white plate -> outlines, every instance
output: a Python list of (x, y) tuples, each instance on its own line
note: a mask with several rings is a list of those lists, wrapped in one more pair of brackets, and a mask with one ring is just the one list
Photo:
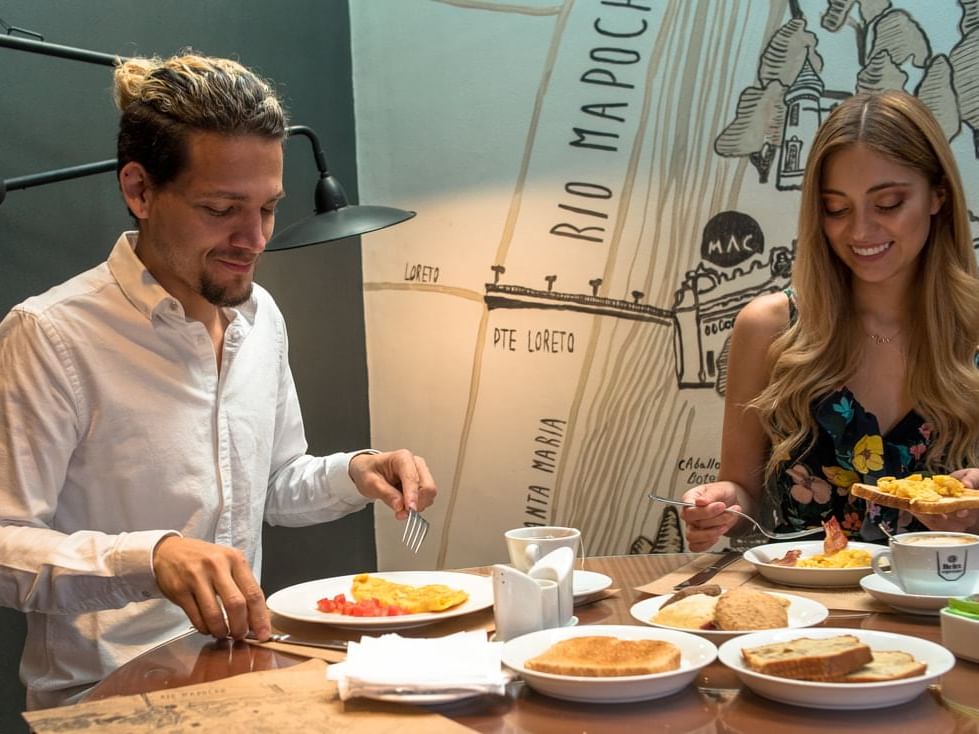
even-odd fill
[(860, 586), (873, 597), (899, 611), (913, 614), (938, 616), (950, 597), (946, 596), (918, 595), (906, 593), (895, 584), (875, 573), (871, 573), (860, 580)]
[[(673, 595), (663, 595), (646, 599), (636, 603), (630, 609), (632, 616), (642, 623), (663, 629), (679, 630), (701, 636), (717, 644), (721, 643), (736, 636), (746, 634), (755, 630), (714, 630), (688, 629), (654, 623), (651, 620), (663, 605)], [(764, 592), (790, 601), (787, 610), (788, 628), (803, 628), (821, 623), (828, 615), (828, 608), (819, 602), (801, 596), (776, 592)]]
[(380, 701), (398, 703), (405, 703), (417, 705), (440, 705), (483, 695), (491, 695), (478, 691), (461, 691), (453, 693), (427, 694), (422, 693), (414, 694), (364, 694), (359, 697)]
[(597, 572), (574, 570), (573, 575), (573, 586), (574, 604), (579, 603), (591, 595), (596, 594), (610, 587), (612, 583), (612, 579), (608, 576)]
[[(743, 552), (743, 558), (754, 565), (761, 575), (772, 582), (792, 586), (817, 587), (845, 587), (858, 585), (861, 578), (873, 572), (870, 566), (837, 569), (784, 566), (771, 563), (774, 559), (782, 558), (788, 551), (797, 549), (802, 551), (800, 559), (823, 554), (823, 541), (795, 542), (790, 541), (759, 546)], [(872, 557), (887, 549), (886, 546), (869, 543), (849, 542), (847, 548), (867, 550)]]
[[(737, 637), (725, 643), (720, 647), (718, 656), (722, 663), (734, 670), (745, 685), (757, 694), (779, 702), (808, 707), (840, 710), (880, 708), (904, 703), (918, 696), (937, 678), (950, 670), (955, 664), (955, 657), (943, 647), (929, 641), (905, 635), (879, 631), (845, 628), (817, 628), (800, 632), (796, 630), (768, 630)], [(844, 634), (854, 635), (875, 650), (903, 650), (928, 667), (923, 675), (892, 681), (865, 683), (836, 683), (803, 681), (761, 674), (751, 670), (744, 664), (741, 654), (742, 648), (789, 641), (800, 637), (821, 638)]]
[[(570, 701), (614, 703), (641, 701), (667, 696), (690, 684), (700, 670), (716, 659), (717, 649), (713, 644), (689, 633), (627, 625), (586, 625), (544, 630), (517, 637), (505, 643), (502, 657), (504, 665), (518, 673), (530, 687), (546, 695)], [(646, 675), (603, 677), (556, 675), (529, 670), (523, 666), (525, 662), (563, 639), (589, 635), (608, 636), (631, 640), (654, 639), (670, 642), (681, 650), (681, 662), (678, 670)]]
[(336, 577), (307, 582), (282, 589), (268, 597), (267, 606), (272, 612), (291, 619), (332, 625), (355, 630), (384, 630), (389, 631), (421, 626), (492, 607), (493, 599), (492, 581), (490, 577), (464, 573), (436, 571), (430, 572), (412, 571), (370, 573), (370, 575), (397, 583), (420, 586), (430, 584), (441, 584), (466, 591), (470, 598), (462, 604), (442, 612), (410, 614), (387, 617), (354, 617), (347, 615), (320, 612), (317, 608), (317, 600), (327, 597), (331, 598), (341, 593), (352, 599), (352, 583), (354, 575)]

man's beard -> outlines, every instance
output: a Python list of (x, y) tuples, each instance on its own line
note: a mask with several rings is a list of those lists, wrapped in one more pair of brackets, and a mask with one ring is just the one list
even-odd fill
[(247, 301), (251, 296), (254, 284), (250, 281), (240, 290), (231, 290), (230, 286), (219, 285), (205, 275), (201, 279), (200, 293), (210, 303), (219, 307), (235, 307)]

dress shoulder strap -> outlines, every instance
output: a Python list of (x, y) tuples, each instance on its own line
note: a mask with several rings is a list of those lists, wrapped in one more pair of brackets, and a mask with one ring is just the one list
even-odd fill
[(782, 290), (788, 299), (789, 309), (789, 324), (791, 325), (795, 323), (798, 317), (798, 310), (794, 291), (791, 287), (787, 287)]

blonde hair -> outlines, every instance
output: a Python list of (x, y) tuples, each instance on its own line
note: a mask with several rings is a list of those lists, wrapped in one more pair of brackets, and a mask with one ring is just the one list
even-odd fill
[(894, 90), (853, 96), (836, 107), (821, 126), (813, 142), (802, 185), (797, 250), (791, 277), (799, 318), (772, 345), (768, 354), (772, 370), (769, 384), (752, 403), (773, 445), (765, 473), (769, 480), (796, 451), (815, 440), (816, 426), (811, 411), (813, 401), (838, 389), (851, 377), (867, 345), (853, 307), (850, 271), (833, 252), (822, 229), (821, 183), (824, 165), (831, 154), (858, 143), (891, 160), (920, 172), (944, 196), (940, 209), (932, 218), (928, 239), (920, 256), (908, 343), (906, 383), (916, 411), (932, 425), (932, 442), (924, 461), (930, 469), (979, 465), (979, 373), (974, 362), (979, 340), (979, 280), (962, 183), (953, 155), (938, 122), (917, 98)]
[(286, 114), (270, 83), (237, 62), (229, 59), (200, 56), (189, 51), (167, 59), (151, 58), (133, 58), (119, 63), (114, 72), (114, 99), (121, 112), (117, 151), (119, 169), (131, 160), (140, 163), (158, 185), (166, 184), (178, 175), (186, 163), (186, 137), (191, 132), (211, 132), (228, 135), (255, 135), (267, 138), (284, 140), (286, 135)]

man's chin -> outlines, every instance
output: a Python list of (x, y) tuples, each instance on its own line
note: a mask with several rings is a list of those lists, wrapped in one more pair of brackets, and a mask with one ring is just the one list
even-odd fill
[(253, 284), (250, 280), (246, 285), (233, 288), (226, 286), (218, 286), (212, 283), (206, 282), (202, 285), (201, 294), (207, 301), (216, 306), (221, 307), (235, 307), (244, 303), (251, 297), (253, 290)]

